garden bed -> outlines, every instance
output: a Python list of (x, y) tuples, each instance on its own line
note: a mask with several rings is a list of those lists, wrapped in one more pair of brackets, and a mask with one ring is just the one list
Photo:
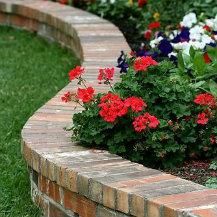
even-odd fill
[[(72, 82), (35, 113), (26, 124), (22, 132), (23, 144), (23, 154), (31, 170), (32, 195), (35, 202), (42, 207), (47, 216), (63, 215), (68, 216), (79, 215), (83, 217), (121, 216), (165, 216), (207, 216), (216, 213), (216, 190), (210, 190), (202, 186), (143, 166), (123, 159), (108, 152), (81, 147), (76, 143), (71, 143), (70, 134), (62, 129), (71, 122), (71, 114), (80, 110), (78, 104), (71, 102), (67, 104), (60, 102), (61, 96), (67, 91), (76, 91), (76, 83)], [(32, 2), (26, 1), (17, 2), (1, 0), (0, 8), (2, 12), (1, 19), (8, 24), (32, 29), (52, 38), (74, 49), (78, 49), (78, 54), (83, 54), (84, 61), (83, 65), (86, 69), (85, 77), (89, 84), (93, 84), (97, 92), (105, 92), (108, 88), (104, 85), (99, 85), (95, 78), (97, 74), (96, 71), (102, 62), (108, 67), (114, 64), (119, 51), (124, 48), (128, 53), (129, 48), (120, 32), (113, 25), (90, 14), (71, 8), (43, 1)], [(87, 30), (92, 32), (93, 27), (104, 34), (87, 34)], [(16, 20), (10, 14), (15, 13)], [(203, 200), (198, 196), (204, 194)], [(72, 41), (76, 44), (66, 44)], [(71, 37), (68, 41), (66, 36)]]

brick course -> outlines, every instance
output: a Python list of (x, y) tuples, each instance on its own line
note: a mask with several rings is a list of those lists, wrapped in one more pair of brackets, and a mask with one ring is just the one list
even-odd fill
[[(42, 208), (45, 217), (131, 217), (217, 217), (217, 190), (210, 190), (196, 184), (156, 170), (150, 169), (138, 164), (125, 160), (118, 156), (110, 154), (106, 151), (90, 150), (70, 141), (70, 133), (62, 129), (71, 123), (71, 115), (81, 110), (75, 103), (62, 104), (60, 97), (65, 91), (77, 89), (75, 82), (71, 82), (36, 112), (25, 125), (22, 131), (22, 153), (30, 169), (31, 189), (32, 197), (36, 204)], [(107, 67), (116, 65), (116, 58), (122, 50), (129, 52), (129, 47), (120, 31), (111, 23), (87, 12), (71, 7), (43, 0), (0, 0), (0, 24), (14, 26), (35, 32), (47, 39), (57, 41), (63, 46), (71, 50), (83, 61), (83, 65), (86, 69), (85, 79), (99, 92), (107, 91), (107, 86), (97, 84), (96, 77), (99, 66)], [(117, 74), (116, 80), (120, 79)]]

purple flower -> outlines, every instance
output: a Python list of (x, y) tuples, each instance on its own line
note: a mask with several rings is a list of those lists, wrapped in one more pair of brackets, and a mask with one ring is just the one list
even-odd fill
[(166, 39), (162, 39), (164, 40), (161, 40), (159, 45), (158, 48), (161, 52), (163, 56), (169, 56), (167, 55), (173, 51), (173, 48), (169, 41)]
[(118, 63), (117, 67), (120, 68), (120, 73), (127, 73), (127, 70), (129, 66), (128, 65), (126, 61), (126, 59), (125, 55), (123, 51), (121, 51), (121, 55), (118, 57), (117, 62)]

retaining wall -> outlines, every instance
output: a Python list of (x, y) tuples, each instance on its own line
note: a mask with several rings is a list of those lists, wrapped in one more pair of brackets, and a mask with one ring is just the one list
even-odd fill
[[(61, 103), (60, 96), (67, 91), (76, 90), (76, 84), (72, 82), (68, 85), (36, 112), (25, 125), (22, 131), (22, 153), (30, 169), (31, 191), (34, 202), (42, 208), (46, 217), (127, 217), (131, 216), (146, 217), (217, 217), (217, 190), (212, 190), (186, 180), (145, 167), (104, 151), (88, 149), (71, 142), (70, 133), (62, 128), (71, 124), (72, 114), (81, 110), (75, 103)], [(63, 46), (71, 49), (82, 62), (86, 70), (85, 79), (99, 91), (106, 91), (108, 87), (98, 85), (96, 79), (98, 67), (107, 67), (116, 65), (116, 59), (121, 50), (130, 51), (129, 47), (120, 31), (112, 24), (94, 15), (75, 8), (41, 0), (0, 0), (0, 24), (13, 26), (33, 31), (46, 38), (57, 41)]]

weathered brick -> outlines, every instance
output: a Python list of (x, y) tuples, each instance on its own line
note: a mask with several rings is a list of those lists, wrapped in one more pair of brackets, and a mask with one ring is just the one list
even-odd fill
[(51, 203), (49, 205), (49, 217), (73, 217), (68, 215), (58, 207), (54, 205)]
[(103, 188), (102, 184), (95, 181), (91, 179), (90, 181), (89, 188), (89, 198), (94, 201), (100, 203), (102, 203), (103, 189)]
[(48, 196), (58, 203), (60, 203), (60, 192), (59, 187), (55, 182), (49, 181), (48, 184), (48, 193), (47, 191)]
[(96, 217), (116, 217), (116, 213), (113, 211), (107, 208), (100, 206), (97, 207)]
[(85, 196), (88, 197), (89, 193), (89, 178), (81, 175), (78, 175), (77, 177), (77, 181), (78, 193), (80, 193), (80, 194)]
[(129, 200), (130, 194), (127, 192), (122, 191), (118, 190), (117, 193), (117, 204), (116, 209), (124, 213), (129, 213)]
[(145, 215), (145, 199), (141, 197), (134, 194), (133, 193), (130, 197), (130, 214), (131, 214), (138, 217), (144, 217)]
[(115, 209), (116, 205), (116, 199), (117, 201), (116, 196), (117, 198), (116, 193), (116, 189), (112, 188), (114, 187), (105, 186), (107, 185), (103, 186), (103, 205), (112, 209)]

